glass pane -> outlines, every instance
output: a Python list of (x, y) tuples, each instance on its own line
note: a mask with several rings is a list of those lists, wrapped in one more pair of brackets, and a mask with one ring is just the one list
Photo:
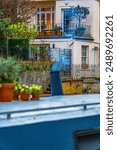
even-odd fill
[(54, 13), (52, 13), (52, 28), (54, 28)]
[[(82, 65), (87, 65), (88, 63), (88, 52), (89, 46), (82, 46), (82, 59), (81, 57), (82, 63), (81, 61)], [(85, 68), (86, 70), (86, 67)]]
[(38, 23), (40, 20), (40, 15), (38, 13), (37, 18)]
[[(37, 14), (37, 21), (40, 27), (40, 31), (49, 30), (53, 28), (54, 26), (54, 12), (51, 11), (54, 10), (54, 6), (49, 6), (51, 7), (47, 6), (47, 7), (46, 7), (41, 8), (40, 6), (40, 11), (38, 16)], [(39, 12), (39, 9), (38, 10)]]
[(86, 57), (82, 57), (82, 64), (86, 64)]
[(50, 30), (51, 26), (51, 19), (50, 14), (47, 14), (47, 20), (46, 29), (49, 30)]
[(87, 56), (86, 50), (82, 50), (82, 56), (86, 56), (85, 57)]
[(40, 30), (39, 25), (40, 27), (40, 15), (38, 13), (37, 18), (37, 26), (38, 30)]
[(45, 14), (41, 14), (41, 29), (44, 30), (45, 30), (45, 23), (46, 25), (45, 20)]
[(53, 5), (52, 7), (52, 11), (54, 11), (55, 10)]
[(74, 29), (76, 29), (76, 26), (74, 18), (74, 14), (72, 9), (68, 9), (64, 10), (64, 19), (63, 17), (64, 21), (64, 30), (65, 32), (74, 33)]

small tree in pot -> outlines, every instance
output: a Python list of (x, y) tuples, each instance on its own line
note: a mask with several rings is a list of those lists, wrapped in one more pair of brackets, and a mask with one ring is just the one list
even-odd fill
[(76, 30), (76, 35), (79, 35), (80, 36), (84, 34), (85, 29), (82, 25), (81, 27), (81, 22), (82, 20), (87, 18), (87, 14), (88, 16), (90, 12), (89, 13), (89, 8), (81, 6), (78, 5), (78, 6), (74, 8), (74, 12), (78, 22), (78, 26)]

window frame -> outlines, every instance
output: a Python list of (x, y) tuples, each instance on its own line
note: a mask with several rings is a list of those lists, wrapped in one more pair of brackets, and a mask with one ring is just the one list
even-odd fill
[[(37, 10), (37, 26), (40, 26), (38, 27), (39, 31), (40, 32), (41, 32), (45, 30), (46, 30), (47, 27), (46, 26), (48, 21), (47, 18), (47, 14), (51, 15), (50, 16), (50, 30), (52, 30), (55, 20), (55, 6), (53, 5), (49, 6), (49, 5), (45, 6), (40, 6)], [(45, 29), (42, 29), (42, 15), (45, 15)], [(43, 8), (50, 8), (50, 11), (42, 11)], [(54, 7), (54, 11), (53, 9)], [(39, 17), (39, 21), (38, 19)]]
[[(82, 69), (88, 69), (89, 68), (89, 45), (83, 45), (81, 46), (81, 67)], [(83, 56), (83, 50), (85, 50), (85, 52), (84, 53), (86, 53), (86, 56)], [(87, 59), (85, 61), (83, 61), (83, 58)], [(85, 47), (83, 48), (83, 47)], [(84, 49), (85, 48), (85, 49)], [(85, 63), (84, 63), (85, 62)]]

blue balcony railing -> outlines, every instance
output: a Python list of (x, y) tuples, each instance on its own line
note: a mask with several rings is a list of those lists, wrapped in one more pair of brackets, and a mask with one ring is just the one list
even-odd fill
[[(47, 29), (47, 25), (44, 26), (44, 28), (40, 28), (39, 26), (39, 31), (37, 37), (39, 38), (43, 37), (58, 36), (73, 36), (88, 37), (92, 37), (91, 30), (91, 26), (87, 25), (82, 25), (79, 27), (78, 28), (78, 24), (75, 23), (63, 24), (58, 23), (58, 24), (53, 25), (53, 28), (52, 29), (48, 28)], [(49, 27), (52, 25), (48, 25)]]

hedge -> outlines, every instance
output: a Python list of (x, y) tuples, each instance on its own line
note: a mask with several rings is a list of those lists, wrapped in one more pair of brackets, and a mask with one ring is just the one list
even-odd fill
[(9, 50), (9, 54), (12, 56), (15, 56), (20, 59), (25, 60), (27, 60), (29, 57), (29, 40), (27, 39), (9, 39), (9, 43), (8, 41), (9, 45), (8, 43)]

